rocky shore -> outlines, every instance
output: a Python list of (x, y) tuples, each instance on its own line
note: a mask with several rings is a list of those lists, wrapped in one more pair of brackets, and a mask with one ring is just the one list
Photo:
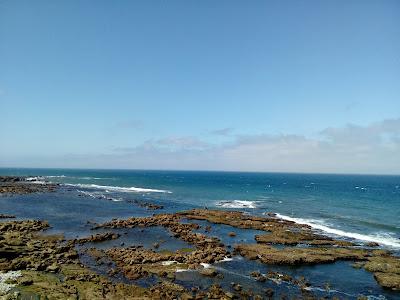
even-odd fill
[[(387, 289), (400, 292), (400, 258), (385, 250), (379, 249), (377, 244), (364, 244), (331, 238), (316, 233), (311, 227), (280, 219), (270, 212), (263, 216), (254, 216), (238, 211), (195, 209), (174, 213), (163, 213), (142, 217), (133, 217), (125, 219), (114, 219), (101, 224), (88, 222), (93, 234), (83, 237), (67, 240), (61, 235), (45, 234), (51, 225), (42, 220), (8, 220), (19, 216), (0, 214), (0, 299), (275, 299), (278, 295), (274, 288), (269, 287), (258, 293), (243, 287), (240, 282), (232, 282), (229, 288), (215, 284), (225, 276), (213, 264), (238, 256), (249, 262), (256, 261), (269, 266), (297, 266), (328, 264), (340, 261), (351, 261), (353, 266), (372, 273), (377, 283)], [(264, 274), (255, 269), (244, 275), (259, 283), (275, 283), (277, 287), (282, 281), (299, 289), (299, 299), (317, 299), (309, 289), (311, 285), (309, 279), (270, 270)], [(160, 247), (162, 240), (153, 240), (151, 248), (136, 244), (134, 239), (129, 243), (120, 242), (129, 230), (143, 230), (147, 228), (160, 228), (169, 233), (171, 239), (183, 242), (187, 246), (173, 251)], [(32, 183), (20, 177), (0, 177), (0, 193), (17, 194), (51, 192), (56, 189), (57, 185)], [(202, 288), (193, 283), (191, 288), (185, 287), (177, 280), (177, 272), (188, 270), (215, 282)], [(214, 227), (220, 225), (229, 226), (226, 239), (235, 239), (243, 231), (255, 230), (254, 240), (245, 243), (240, 240), (231, 246), (228, 240), (213, 236)], [(152, 210), (163, 209), (150, 203), (134, 201), (133, 204)], [(83, 257), (90, 257), (103, 272), (87, 264)], [(151, 287), (139, 286), (138, 281), (152, 279)], [(108, 241), (112, 246), (101, 248), (96, 247)]]
[[(65, 241), (62, 236), (54, 236), (44, 235), (39, 232), (49, 227), (48, 222), (27, 220), (0, 223), (0, 262), (1, 278), (9, 278), (4, 282), (0, 281), (0, 299), (7, 299), (147, 299), (209, 299), (230, 299), (220, 287), (212, 286), (208, 291), (189, 291), (169, 280), (161, 280), (151, 288), (143, 288), (133, 284), (116, 283), (103, 276), (97, 274), (87, 268), (80, 262), (78, 253), (74, 248), (74, 241)], [(144, 251), (139, 251), (134, 257), (135, 249), (130, 249), (128, 253), (131, 260), (136, 258), (138, 264), (146, 264), (138, 254)], [(153, 261), (158, 261), (157, 254), (153, 254)]]
[(0, 176), (0, 195), (27, 194), (34, 193), (55, 192), (58, 186), (57, 184), (47, 183), (43, 184), (28, 180), (26, 177), (8, 176)]
[[(400, 258), (391, 255), (390, 251), (359, 248), (363, 246), (348, 241), (338, 240), (315, 234), (309, 226), (299, 224), (289, 221), (278, 219), (273, 215), (266, 217), (251, 216), (237, 211), (205, 210), (194, 209), (189, 211), (181, 212), (174, 214), (163, 214), (140, 218), (132, 218), (124, 220), (115, 220), (99, 225), (93, 228), (127, 228), (161, 226), (169, 229), (174, 236), (194, 245), (197, 249), (189, 255), (177, 255), (157, 256), (156, 262), (173, 260), (184, 264), (188, 268), (196, 268), (202, 263), (214, 263), (232, 255), (219, 240), (192, 231), (199, 228), (199, 224), (183, 223), (183, 219), (196, 220), (204, 220), (214, 224), (222, 224), (243, 229), (252, 229), (266, 231), (267, 235), (255, 235), (256, 244), (240, 244), (235, 247), (234, 254), (238, 254), (250, 260), (257, 260), (270, 265), (303, 265), (332, 263), (340, 260), (344, 260), (365, 262), (364, 266), (367, 271), (373, 272), (375, 278), (382, 287), (400, 291)], [(111, 251), (111, 257), (121, 265), (135, 266), (123, 268), (133, 277), (138, 277), (141, 271), (128, 258), (136, 255), (138, 250), (136, 248), (130, 256), (130, 250)], [(286, 246), (277, 248), (272, 245)], [(298, 247), (286, 247), (289, 245), (295, 245)], [(376, 243), (368, 246), (377, 247)], [(137, 274), (131, 275), (137, 270)]]

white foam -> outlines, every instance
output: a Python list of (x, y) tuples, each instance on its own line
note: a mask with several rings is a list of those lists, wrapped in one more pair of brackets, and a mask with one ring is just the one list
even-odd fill
[(367, 190), (366, 189), (368, 188), (356, 186), (355, 189)]
[(164, 266), (169, 266), (173, 264), (177, 264), (179, 262), (175, 261), (163, 261), (161, 264)]
[(229, 257), (223, 257), (225, 258), (217, 262), (226, 262), (233, 261), (233, 258)]
[(171, 193), (173, 192), (167, 190), (153, 189), (146, 188), (132, 187), (127, 187), (111, 186), (107, 186), (92, 184), (64, 184), (68, 186), (73, 186), (77, 187), (95, 189), (108, 190), (122, 192), (127, 192), (148, 193)]
[(0, 295), (5, 295), (17, 284), (9, 283), (11, 281), (15, 281), (17, 278), (22, 276), (22, 275), (21, 271), (8, 271), (10, 272), (0, 273)]
[(182, 269), (178, 268), (174, 271), (177, 273), (191, 271), (188, 269)]
[(29, 181), (34, 182), (43, 181), (45, 178), (41, 176), (36, 176), (34, 177), (29, 177), (25, 178), (25, 181)]
[(87, 176), (81, 177), (70, 176), (62, 175), (49, 175), (45, 176), (42, 177), (46, 178), (72, 178), (76, 179), (91, 180), (95, 180), (110, 179), (114, 179), (112, 178), (108, 178), (92, 177)]
[(395, 248), (400, 248), (400, 241), (394, 237), (392, 237), (387, 234), (381, 234), (369, 235), (351, 232), (347, 232), (342, 230), (329, 227), (323, 224), (320, 220), (316, 220), (299, 218), (295, 218), (283, 215), (277, 213), (276, 216), (279, 218), (297, 223), (311, 226), (311, 227), (325, 232), (331, 234), (339, 236), (351, 238), (362, 241), (371, 242), (375, 242), (379, 244)]
[(40, 176), (35, 176), (37, 177), (29, 177), (25, 178), (25, 181), (27, 181), (31, 183), (38, 184), (44, 184), (48, 183), (46, 182), (44, 177)]
[(93, 198), (100, 198), (117, 202), (123, 201), (123, 199), (119, 198), (115, 198), (106, 196), (103, 194), (98, 192), (94, 192), (92, 193), (80, 190), (76, 190), (80, 193)]
[(230, 200), (226, 201), (220, 201), (216, 203), (216, 206), (227, 208), (255, 208), (257, 207), (257, 203), (256, 201), (238, 200)]
[(200, 265), (201, 265), (206, 269), (211, 267), (211, 264), (205, 263), (200, 263)]

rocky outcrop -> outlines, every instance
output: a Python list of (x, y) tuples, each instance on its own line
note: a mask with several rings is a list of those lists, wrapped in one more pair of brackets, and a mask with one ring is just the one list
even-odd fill
[(20, 275), (15, 277), (11, 283), (11, 291), (6, 291), (7, 295), (0, 295), (0, 298), (9, 299), (85, 299), (89, 300), (95, 299), (191, 299), (192, 294), (181, 286), (170, 282), (164, 281), (148, 289), (143, 288), (133, 285), (112, 282), (104, 277), (94, 273), (81, 265), (79, 261), (78, 254), (73, 247), (74, 241), (65, 242), (61, 236), (49, 236), (41, 235), (40, 231), (49, 228), (48, 222), (26, 220), (0, 223), (0, 272), (13, 270), (18, 271)]
[(5, 194), (9, 195), (16, 194), (24, 194), (37, 193), (50, 192), (54, 192), (58, 186), (57, 184), (46, 183), (40, 184), (29, 181), (26, 181), (24, 177), (8, 176), (0, 176), (0, 194)]
[[(218, 238), (209, 237), (203, 234), (194, 232), (194, 230), (199, 228), (199, 225), (191, 223), (182, 223), (180, 215), (168, 214), (162, 214), (149, 217), (137, 218), (132, 218), (124, 220), (115, 220), (95, 227), (97, 228), (123, 228), (144, 227), (161, 226), (166, 228), (171, 232), (173, 236), (194, 245), (196, 249), (192, 251), (178, 251), (174, 253), (161, 253), (141, 247), (115, 248), (108, 250), (107, 253), (117, 264), (128, 278), (135, 279), (146, 276), (150, 273), (157, 274), (173, 273), (178, 269), (194, 269), (200, 266), (201, 263), (213, 263), (222, 260), (230, 255)], [(172, 260), (176, 264), (169, 264)]]
[(355, 244), (347, 241), (337, 240), (331, 239), (331, 238), (319, 235), (313, 233), (309, 230), (300, 230), (297, 232), (287, 229), (276, 228), (270, 230), (270, 233), (261, 235), (256, 235), (255, 240), (259, 243), (273, 244), (290, 245), (306, 244), (309, 245), (323, 245), (346, 246), (351, 246)]
[(375, 256), (368, 258), (368, 261), (364, 264), (364, 268), (368, 271), (373, 272), (375, 278), (381, 286), (395, 290), (400, 290), (400, 258), (387, 255), (381, 256)]
[(250, 275), (257, 281), (261, 282), (265, 282), (267, 280), (273, 281), (278, 283), (278, 284), (283, 281), (288, 282), (299, 287), (303, 289), (309, 287), (310, 285), (304, 277), (294, 278), (290, 275), (277, 272), (274, 271), (270, 271), (266, 274), (261, 274), (261, 273), (257, 271), (253, 271)]
[(145, 202), (137, 200), (127, 200), (127, 202), (130, 202), (135, 204), (139, 206), (147, 209), (148, 210), (157, 210), (165, 208), (161, 205), (158, 205), (153, 203)]
[(60, 264), (71, 263), (76, 263), (78, 256), (76, 251), (69, 245), (61, 245), (62, 237), (58, 236), (38, 236), (37, 232), (49, 227), (48, 222), (27, 220), (25, 221), (17, 221), (0, 223), (0, 270), (36, 270), (41, 271), (46, 270), (53, 271), (57, 271)]
[(230, 254), (229, 253), (219, 239), (209, 237), (203, 234), (194, 232), (192, 231), (199, 228), (199, 224), (187, 223), (181, 223), (181, 216), (174, 214), (161, 214), (149, 217), (137, 218), (132, 218), (124, 220), (114, 220), (101, 225), (98, 225), (94, 228), (125, 228), (144, 227), (161, 226), (167, 228), (171, 232), (173, 236), (189, 243), (195, 246), (196, 250), (187, 255), (185, 262), (189, 264), (198, 264), (202, 262), (212, 263), (223, 259)]
[(269, 233), (261, 235), (256, 235), (255, 238), (258, 243), (274, 244), (293, 245), (303, 244), (314, 245), (325, 245), (348, 246), (355, 245), (352, 243), (347, 241), (337, 240), (324, 236), (315, 234), (310, 226), (306, 225), (298, 224), (294, 222), (284, 220), (277, 218), (275, 214), (269, 213), (267, 217), (261, 217), (248, 215), (238, 211), (206, 210), (195, 209), (178, 213), (180, 215), (192, 220), (205, 220), (211, 223), (229, 225), (237, 228), (246, 229), (250, 229), (261, 230)]
[(0, 176), (0, 183), (9, 182), (16, 182), (23, 181), (24, 179), (23, 177), (13, 176)]
[(282, 249), (278, 249), (271, 246), (260, 244), (248, 244), (250, 245), (240, 244), (234, 250), (241, 255), (251, 260), (259, 260), (265, 264), (276, 265), (294, 265), (315, 264), (332, 263), (339, 260), (361, 261), (354, 266), (358, 268), (364, 267), (368, 271), (373, 273), (376, 280), (381, 286), (395, 290), (400, 290), (400, 258), (390, 255), (389, 251), (379, 250), (371, 250), (355, 248), (325, 247), (310, 247), (306, 248), (288, 247)]
[(117, 233), (108, 232), (104, 233), (101, 233), (89, 236), (89, 237), (73, 240), (73, 242), (77, 244), (94, 243), (102, 242), (104, 241), (118, 239), (120, 236), (121, 235)]
[(271, 246), (259, 244), (240, 244), (235, 249), (240, 255), (253, 260), (257, 259), (266, 264), (285, 265), (319, 264), (324, 263), (331, 263), (340, 260), (366, 260), (369, 255), (368, 251), (361, 249), (333, 248), (305, 248), (289, 247), (281, 249), (278, 249)]
[(4, 214), (0, 214), (0, 219), (12, 218), (16, 218), (16, 216), (14, 215)]

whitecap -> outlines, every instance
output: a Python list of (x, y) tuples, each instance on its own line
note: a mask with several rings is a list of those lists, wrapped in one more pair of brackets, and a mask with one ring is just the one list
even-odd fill
[(257, 207), (257, 203), (256, 201), (238, 200), (228, 200), (224, 201), (220, 201), (216, 203), (216, 206), (227, 208), (255, 208)]
[(295, 218), (283, 215), (277, 213), (276, 216), (279, 218), (297, 223), (311, 226), (311, 227), (333, 235), (345, 237), (367, 242), (375, 242), (379, 244), (395, 248), (400, 248), (400, 241), (394, 237), (389, 236), (391, 235), (379, 233), (371, 235), (363, 234), (352, 232), (348, 232), (338, 229), (332, 228), (328, 226), (324, 225), (323, 221), (319, 220), (307, 219), (299, 218)]
[(122, 200), (124, 199), (118, 198), (109, 197), (101, 193), (97, 192), (90, 193), (90, 192), (80, 190), (76, 190), (80, 193), (93, 198), (100, 198), (116, 202), (124, 201)]
[(172, 193), (171, 191), (158, 189), (141, 188), (137, 187), (128, 187), (112, 186), (108, 186), (92, 184), (66, 184), (64, 185), (71, 186), (72, 186), (84, 188), (95, 189), (108, 190), (122, 192), (129, 192), (148, 193)]
[(45, 178), (41, 176), (36, 176), (34, 177), (27, 177), (26, 176), (25, 181), (37, 182), (40, 181), (44, 181)]

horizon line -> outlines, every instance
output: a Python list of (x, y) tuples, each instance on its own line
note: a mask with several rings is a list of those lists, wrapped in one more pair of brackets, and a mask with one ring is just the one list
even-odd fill
[(0, 170), (3, 169), (26, 169), (30, 170), (34, 169), (49, 170), (82, 170), (105, 171), (144, 171), (179, 172), (196, 172), (235, 173), (250, 173), (273, 174), (294, 174), (317, 175), (347, 175), (370, 176), (400, 176), (400, 173), (395, 174), (379, 173), (351, 173), (323, 172), (285, 171), (255, 171), (215, 170), (210, 169), (210, 170), (181, 169), (152, 169), (118, 168), (89, 168), (67, 167), (8, 167), (0, 166)]

